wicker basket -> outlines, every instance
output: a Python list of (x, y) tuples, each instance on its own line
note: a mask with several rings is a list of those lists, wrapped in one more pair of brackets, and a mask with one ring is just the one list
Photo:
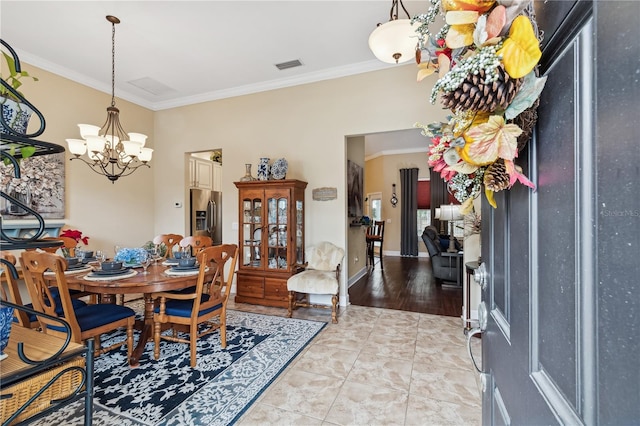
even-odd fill
[[(0, 407), (1, 421), (3, 423), (54, 377), (58, 373), (70, 367), (78, 366), (84, 369), (85, 363), (85, 358), (77, 358), (46, 371), (42, 372), (9, 387), (1, 389), (0, 394), (3, 396), (11, 394), (11, 397), (1, 400)], [(57, 400), (65, 398), (73, 394), (82, 382), (82, 372), (75, 370), (65, 372), (46, 390), (22, 412), (12, 424), (17, 423), (30, 417), (48, 408), (53, 405), (52, 400)]]

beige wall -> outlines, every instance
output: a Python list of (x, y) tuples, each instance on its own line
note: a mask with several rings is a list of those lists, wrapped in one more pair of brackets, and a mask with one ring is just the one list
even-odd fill
[[(347, 239), (348, 244), (345, 259), (345, 264), (349, 281), (351, 284), (364, 274), (366, 266), (366, 254), (365, 227), (361, 226), (351, 226), (350, 223), (354, 218), (348, 218)], [(349, 137), (347, 140), (347, 160), (353, 161), (364, 169), (365, 165), (364, 157), (365, 149), (365, 136), (359, 136), (357, 137)], [(363, 191), (363, 202), (365, 195)]]
[[(112, 185), (107, 179), (91, 172), (87, 166), (77, 161), (66, 164), (67, 222), (91, 237), (91, 246), (110, 249), (115, 243), (138, 245), (163, 232), (187, 233), (185, 208), (174, 208), (176, 200), (188, 205), (186, 186), (185, 153), (219, 148), (223, 149), (223, 241), (237, 243), (238, 197), (233, 182), (244, 176), (244, 163), (252, 163), (254, 176), (259, 157), (286, 158), (289, 164), (288, 177), (307, 181), (306, 238), (307, 246), (325, 239), (347, 249), (346, 259), (351, 259), (346, 202), (346, 137), (413, 128), (413, 123), (444, 119), (444, 110), (429, 103), (430, 83), (416, 83), (416, 66), (406, 65), (368, 73), (293, 87), (155, 112), (118, 100), (123, 125), (126, 130), (149, 134), (149, 146), (155, 149), (150, 169), (142, 169)], [(64, 139), (78, 137), (77, 123), (103, 124), (110, 96), (38, 69), (25, 68), (42, 80), (25, 88), (25, 93), (47, 118), (47, 132), (42, 139), (65, 145)], [(322, 202), (312, 200), (311, 190), (320, 187), (337, 187), (338, 200)], [(412, 164), (417, 160), (409, 158), (404, 160), (394, 160), (384, 168), (395, 174), (399, 163)], [(341, 293), (346, 294), (346, 270)], [(398, 221), (392, 217), (391, 230)], [(391, 188), (384, 188), (385, 198)]]
[[(427, 152), (410, 153), (378, 156), (367, 161), (365, 167), (365, 193), (382, 192), (382, 217), (385, 221), (384, 246), (384, 253), (399, 255), (400, 251), (401, 217), (401, 211), (402, 199), (400, 183), (400, 169), (407, 168), (419, 168), (418, 179), (429, 179), (428, 158)], [(397, 207), (393, 208), (390, 202), (394, 182), (396, 186), (396, 194), (399, 200)], [(424, 245), (420, 240), (418, 246), (420, 252), (426, 252)], [(425, 136), (425, 149), (429, 141)]]

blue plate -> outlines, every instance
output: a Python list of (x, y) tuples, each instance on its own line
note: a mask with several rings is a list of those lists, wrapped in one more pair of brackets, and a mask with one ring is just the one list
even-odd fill
[(193, 266), (185, 266), (187, 267), (181, 266), (174, 266), (170, 269), (173, 271), (183, 271), (181, 272), (188, 271), (194, 271), (199, 269), (199, 265), (197, 264)]
[(129, 272), (131, 268), (121, 268), (123, 269), (115, 270), (94, 270), (93, 273), (94, 275), (103, 276), (110, 276), (124, 274)]
[(71, 270), (82, 269), (87, 268), (87, 265), (82, 263), (76, 263), (78, 264), (70, 265), (67, 268), (67, 270)]
[(179, 259), (175, 259), (171, 258), (173, 259), (167, 259), (163, 262), (166, 263), (168, 265), (178, 265), (179, 263)]
[(139, 263), (123, 263), (123, 267), (128, 268), (136, 268), (141, 267), (143, 266)]
[(83, 258), (81, 259), (81, 263), (84, 264), (91, 262), (93, 262), (97, 260), (96, 257), (91, 257), (89, 258)]

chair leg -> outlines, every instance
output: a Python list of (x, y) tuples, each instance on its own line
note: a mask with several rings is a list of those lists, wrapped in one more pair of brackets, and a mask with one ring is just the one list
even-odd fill
[(135, 318), (131, 317), (127, 325), (127, 358), (130, 359), (132, 355), (133, 349), (133, 329), (135, 321)]
[(221, 342), (221, 346), (223, 349), (226, 348), (227, 344), (226, 339), (226, 311), (224, 307), (220, 315), (220, 328)]
[(332, 298), (332, 323), (338, 323), (337, 316), (337, 309), (338, 297), (337, 295), (333, 295)]
[(160, 340), (161, 324), (159, 321), (155, 321), (154, 324), (154, 359), (158, 361), (160, 354)]
[(195, 368), (197, 363), (196, 354), (198, 335), (198, 328), (197, 324), (191, 326), (190, 329), (189, 343), (190, 345), (190, 367)]
[(289, 293), (288, 308), (287, 317), (290, 318), (292, 317), (292, 314), (295, 296), (295, 291), (290, 291)]
[(379, 255), (381, 269), (384, 269), (383, 262), (383, 243), (382, 241), (380, 242)]

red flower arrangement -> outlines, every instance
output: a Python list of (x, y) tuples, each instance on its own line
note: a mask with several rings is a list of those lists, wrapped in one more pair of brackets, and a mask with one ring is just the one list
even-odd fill
[(81, 231), (77, 230), (65, 229), (60, 235), (61, 237), (65, 237), (72, 238), (78, 243), (82, 242), (84, 245), (88, 245), (88, 241), (89, 237), (83, 236)]

